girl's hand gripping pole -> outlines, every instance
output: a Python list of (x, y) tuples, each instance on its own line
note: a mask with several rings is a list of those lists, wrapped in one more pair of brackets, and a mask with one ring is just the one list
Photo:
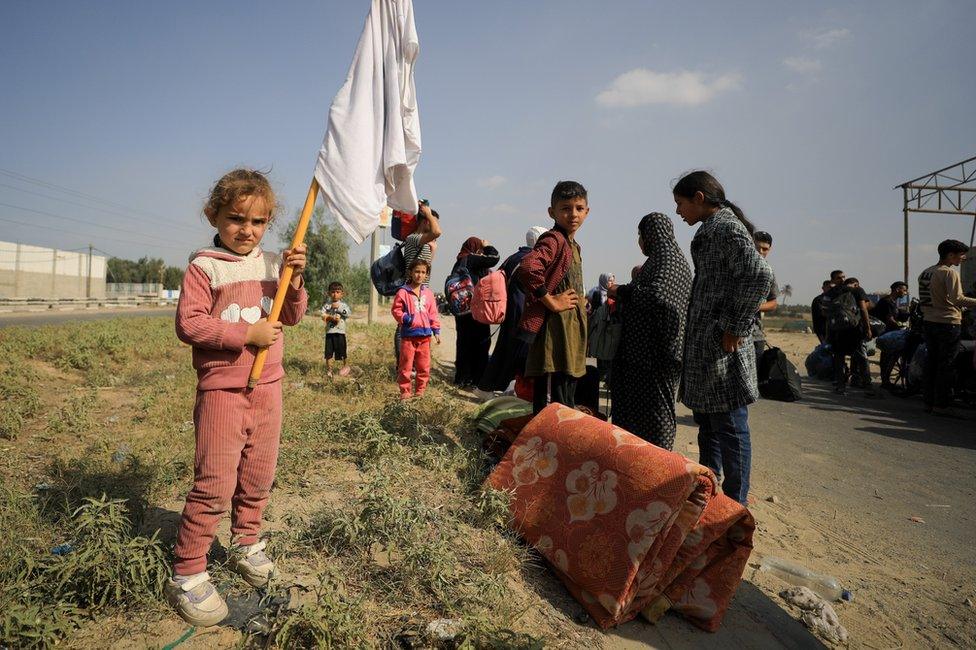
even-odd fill
[[(291, 250), (303, 243), (314, 208), (319, 188), (317, 182), (313, 177), (302, 212), (291, 243)], [(270, 321), (278, 321), (293, 274), (292, 266), (284, 266), (281, 271), (278, 287), (268, 319)], [(268, 354), (268, 347), (259, 349), (254, 360), (247, 385), (248, 390), (257, 386)]]

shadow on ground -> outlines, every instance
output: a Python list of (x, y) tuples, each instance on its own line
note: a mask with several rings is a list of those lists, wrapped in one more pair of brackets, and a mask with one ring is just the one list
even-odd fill
[[(740, 584), (719, 630), (715, 633), (705, 632), (677, 614), (669, 614), (656, 624), (651, 624), (639, 616), (631, 621), (605, 633), (608, 647), (617, 649), (658, 648), (678, 649), (687, 648), (779, 648), (821, 650), (827, 647), (777, 602), (769, 598), (761, 589), (744, 579)], [(581, 604), (575, 600), (558, 578), (548, 568), (544, 560), (533, 550), (532, 557), (536, 560), (521, 570), (525, 581), (539, 597), (549, 603), (559, 614), (576, 623), (593, 628), (598, 627)]]
[(612, 648), (708, 648), (723, 649), (734, 648), (779, 648), (821, 650), (827, 647), (788, 613), (752, 583), (743, 580), (738, 589), (721, 627), (714, 633), (702, 631), (678, 615), (668, 614), (657, 625), (652, 625), (639, 618), (619, 627), (610, 634)]
[(970, 410), (959, 409), (960, 418), (946, 418), (924, 413), (922, 401), (916, 397), (902, 397), (879, 390), (878, 397), (871, 398), (863, 396), (863, 392), (852, 388), (846, 395), (836, 395), (828, 384), (807, 379), (804, 383), (804, 401), (814, 409), (833, 412), (842, 412), (857, 416), (860, 421), (868, 426), (856, 426), (855, 430), (893, 438), (959, 448), (976, 449), (976, 413)]

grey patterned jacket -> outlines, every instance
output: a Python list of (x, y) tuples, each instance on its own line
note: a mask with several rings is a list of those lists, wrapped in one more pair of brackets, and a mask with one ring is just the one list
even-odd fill
[(749, 232), (729, 208), (722, 208), (701, 224), (692, 241), (691, 252), (694, 265), (694, 277), (687, 322), (681, 395), (683, 403), (693, 410), (706, 413), (728, 412), (753, 402), (758, 398), (754, 345), (744, 344), (734, 353), (723, 352), (721, 345), (722, 334), (727, 331), (741, 337), (749, 337), (757, 309), (768, 293), (772, 277), (770, 268), (758, 253)]

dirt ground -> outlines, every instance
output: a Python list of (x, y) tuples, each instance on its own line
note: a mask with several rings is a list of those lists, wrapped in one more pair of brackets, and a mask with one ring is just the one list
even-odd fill
[[(807, 380), (804, 399), (794, 404), (762, 400), (751, 409), (753, 452), (752, 496), (756, 501), (753, 510), (759, 523), (754, 560), (769, 555), (794, 560), (812, 569), (835, 576), (854, 594), (854, 601), (837, 607), (839, 617), (851, 635), (851, 647), (874, 648), (976, 646), (976, 564), (970, 551), (976, 526), (976, 503), (972, 481), (976, 457), (976, 412), (963, 412), (964, 420), (948, 420), (924, 414), (920, 397), (904, 398), (885, 393), (870, 399), (854, 390), (837, 397), (826, 383)], [(771, 332), (769, 341), (785, 350), (804, 376), (803, 360), (816, 343), (814, 335)], [(688, 411), (683, 411), (677, 446), (684, 453), (698, 452)], [(773, 599), (784, 583), (766, 574), (755, 572), (746, 576)], [(776, 504), (765, 500), (776, 495)]]
[[(792, 403), (762, 400), (750, 408), (753, 454), (750, 506), (758, 522), (754, 550), (747, 572), (721, 630), (713, 636), (699, 631), (677, 617), (669, 616), (655, 627), (636, 620), (605, 636), (610, 648), (816, 648), (824, 645), (798, 621), (799, 615), (777, 594), (791, 585), (757, 568), (766, 555), (791, 560), (818, 572), (834, 576), (853, 594), (852, 602), (834, 603), (839, 618), (850, 634), (849, 647), (876, 649), (947, 647), (976, 647), (976, 564), (971, 551), (976, 525), (976, 493), (972, 481), (976, 464), (976, 412), (963, 413), (964, 420), (948, 420), (924, 415), (920, 398), (901, 398), (886, 393), (870, 399), (851, 389), (843, 398), (832, 394), (829, 384), (806, 378), (803, 360), (818, 342), (813, 334), (771, 331), (768, 340), (785, 351), (804, 378), (804, 400)], [(679, 404), (675, 450), (697, 461), (697, 432), (689, 410)], [(450, 329), (440, 350), (442, 362), (450, 365), (454, 352)], [(877, 365), (871, 364), (877, 382)]]

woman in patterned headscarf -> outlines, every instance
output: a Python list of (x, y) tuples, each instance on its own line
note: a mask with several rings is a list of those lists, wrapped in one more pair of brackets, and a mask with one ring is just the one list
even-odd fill
[(611, 286), (609, 295), (616, 298), (622, 309), (623, 322), (620, 342), (613, 363), (613, 372), (611, 376), (612, 418), (614, 424), (662, 448), (672, 449), (676, 431), (675, 398), (681, 371), (687, 309), (692, 285), (692, 275), (688, 262), (677, 244), (670, 219), (661, 213), (651, 213), (642, 218), (638, 226), (638, 245), (648, 258), (635, 280), (628, 284)]

